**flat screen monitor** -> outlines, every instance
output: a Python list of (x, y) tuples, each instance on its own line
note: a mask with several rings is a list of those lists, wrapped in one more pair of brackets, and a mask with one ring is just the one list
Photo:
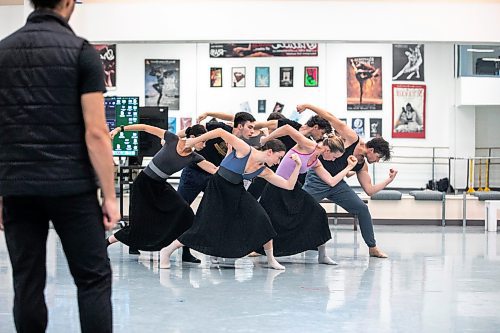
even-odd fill
[[(158, 127), (164, 129), (168, 129), (168, 107), (139, 107), (139, 123), (153, 126)], [(155, 136), (148, 133), (143, 132), (139, 132), (139, 140), (140, 144), (139, 155), (142, 157), (151, 157), (155, 155), (161, 148), (161, 139)]]
[[(139, 120), (138, 113), (139, 115), (139, 97), (127, 97), (117, 96), (116, 98), (115, 111), (116, 127), (137, 124)], [(116, 135), (113, 140), (113, 152), (114, 156), (138, 156), (139, 150), (139, 137), (137, 131), (128, 131), (124, 132), (121, 132)]]
[(104, 101), (105, 103), (105, 112), (106, 120), (108, 127), (110, 131), (114, 129), (116, 126), (116, 116), (115, 112), (116, 102), (116, 98), (115, 96), (111, 96), (109, 97), (105, 97)]

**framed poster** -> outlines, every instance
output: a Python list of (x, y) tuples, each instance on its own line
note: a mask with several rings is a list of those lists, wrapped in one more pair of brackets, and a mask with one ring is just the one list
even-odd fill
[(393, 74), (392, 81), (424, 81), (424, 45), (420, 44), (393, 44)]
[(104, 80), (105, 86), (107, 90), (116, 90), (116, 44), (93, 44), (94, 49), (99, 53), (100, 59), (103, 67), (104, 75)]
[(168, 117), (168, 131), (175, 134), (177, 133), (177, 118), (175, 117)]
[(180, 129), (181, 131), (187, 128), (192, 126), (192, 118), (190, 117), (181, 117), (180, 120)]
[(356, 133), (359, 137), (363, 138), (365, 135), (365, 119), (363, 118), (352, 118), (352, 128)]
[(347, 58), (347, 110), (382, 110), (382, 66), (381, 57), (356, 57), (352, 58)]
[(210, 70), (210, 87), (222, 87), (222, 68), (218, 67), (211, 67)]
[(266, 100), (258, 100), (258, 113), (266, 113)]
[(340, 118), (338, 119), (347, 125), (348, 123), (347, 122), (347, 118)]
[(255, 87), (269, 87), (270, 85), (270, 71), (269, 67), (255, 67)]
[(304, 67), (304, 86), (307, 87), (318, 87), (319, 79), (319, 67)]
[(425, 118), (426, 96), (426, 85), (394, 84), (392, 86), (392, 138), (425, 138)]
[(318, 43), (306, 43), (301, 43), (223, 43), (210, 43), (209, 48), (209, 54), (210, 58), (231, 58), (254, 57), (314, 57), (318, 56)]
[(180, 88), (180, 60), (149, 59), (145, 59), (145, 106), (168, 106), (170, 110), (179, 110)]
[(280, 87), (293, 87), (293, 74), (294, 68), (292, 67), (280, 67)]
[(280, 114), (283, 110), (284, 106), (284, 104), (277, 102), (276, 101), (274, 108), (273, 107), (273, 112), (280, 112)]
[(232, 67), (232, 76), (231, 74), (232, 82), (232, 87), (245, 87), (246, 85), (246, 68), (244, 67)]
[(382, 118), (370, 118), (370, 125), (369, 129), (370, 133), (370, 138), (382, 137)]

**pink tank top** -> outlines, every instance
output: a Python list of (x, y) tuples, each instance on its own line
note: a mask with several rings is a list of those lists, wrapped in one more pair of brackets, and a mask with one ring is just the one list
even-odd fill
[(314, 167), (318, 162), (318, 158), (314, 159), (314, 161), (310, 162), (309, 161), (311, 157), (315, 152), (315, 149), (310, 153), (305, 153), (307, 154), (297, 152), (296, 150), (292, 148), (286, 153), (278, 167), (276, 174), (288, 180), (292, 173), (295, 168), (295, 163), (290, 156), (295, 153), (300, 159), (302, 163), (299, 173), (306, 173), (310, 168)]

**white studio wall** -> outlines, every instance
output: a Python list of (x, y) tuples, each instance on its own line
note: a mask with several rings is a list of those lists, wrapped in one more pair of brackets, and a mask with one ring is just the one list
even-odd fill
[(21, 27), (24, 23), (24, 7), (20, 5), (13, 5), (9, 6), (0, 6), (0, 40), (6, 37)]

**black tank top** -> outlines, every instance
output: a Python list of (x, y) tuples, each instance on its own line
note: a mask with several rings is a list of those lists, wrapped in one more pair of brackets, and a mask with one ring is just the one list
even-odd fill
[[(333, 176), (334, 176), (344, 169), (345, 169), (348, 164), (347, 160), (349, 156), (353, 154), (356, 147), (359, 143), (360, 137), (359, 139), (359, 135), (355, 142), (345, 149), (345, 151), (343, 155), (333, 161), (327, 161), (320, 157), (321, 162), (326, 170)], [(365, 162), (357, 165), (351, 170), (357, 172), (363, 168)]]

